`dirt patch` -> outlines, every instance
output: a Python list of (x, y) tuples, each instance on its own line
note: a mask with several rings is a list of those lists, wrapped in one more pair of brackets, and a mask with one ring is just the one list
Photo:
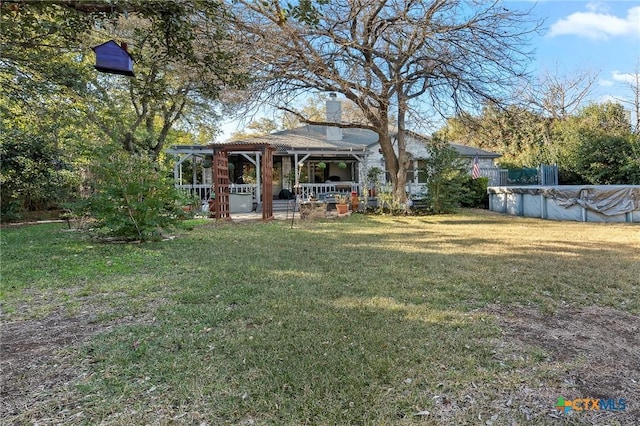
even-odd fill
[[(153, 321), (144, 315), (140, 317), (124, 316), (106, 322), (99, 320), (96, 312), (103, 312), (104, 308), (97, 308), (92, 311), (88, 310), (77, 316), (68, 316), (61, 310), (54, 311), (42, 319), (26, 319), (2, 323), (0, 337), (0, 375), (2, 379), (2, 386), (0, 390), (0, 424), (22, 424), (27, 417), (30, 422), (50, 424), (64, 422), (82, 421), (82, 413), (75, 385), (90, 373), (90, 367), (78, 355), (77, 350), (93, 336), (123, 324)], [(57, 417), (50, 417), (55, 413)]]
[[(574, 422), (588, 424), (635, 424), (640, 417), (640, 317), (610, 308), (596, 307), (575, 308), (565, 307), (552, 314), (541, 312), (537, 309), (494, 306), (489, 310), (503, 330), (503, 336), (497, 344), (496, 358), (508, 361), (533, 353), (539, 357), (538, 363), (526, 363), (518, 375), (529, 377), (538, 377), (540, 382), (523, 384), (515, 394), (509, 395), (510, 400), (529, 401), (530, 407), (520, 407), (529, 411), (529, 418), (541, 410), (549, 417), (568, 417)], [(551, 405), (560, 396), (569, 400), (584, 398), (626, 400), (626, 409), (614, 411), (583, 411), (561, 416)]]
[(2, 339), (0, 345), (0, 368), (3, 384), (0, 394), (1, 405), (0, 419), (8, 419), (47, 401), (49, 395), (54, 392), (59, 395), (62, 390), (70, 390), (70, 385), (79, 379), (85, 374), (78, 365), (77, 357), (71, 350), (77, 348), (91, 336), (105, 330), (109, 326), (94, 321), (92, 316), (78, 317), (66, 317), (57, 311), (41, 320), (24, 320), (2, 324)]

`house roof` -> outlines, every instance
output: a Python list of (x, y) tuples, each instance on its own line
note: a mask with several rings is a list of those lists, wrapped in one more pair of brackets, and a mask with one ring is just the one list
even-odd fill
[(336, 141), (332, 140), (328, 141), (326, 135), (327, 126), (313, 125), (306, 125), (300, 127), (281, 131), (262, 136), (258, 136), (227, 143), (267, 143), (275, 146), (280, 150), (295, 150), (299, 149), (306, 150), (365, 150), (366, 147), (378, 141), (378, 135), (373, 131), (366, 129), (342, 129), (342, 140)]
[[(297, 128), (284, 130), (266, 135), (247, 138), (235, 141), (226, 142), (223, 144), (269, 144), (275, 146), (279, 151), (300, 150), (307, 150), (364, 151), (378, 143), (378, 134), (369, 129), (349, 128), (342, 129), (342, 141), (327, 140), (326, 133), (327, 126), (317, 125), (306, 125)], [(500, 154), (456, 143), (449, 143), (462, 157), (473, 157), (477, 154), (479, 158), (499, 158)], [(431, 138), (408, 130), (407, 136), (429, 143)]]
[[(450, 146), (456, 150), (461, 157), (475, 157), (476, 155), (480, 158), (498, 158), (503, 155), (497, 153), (457, 143), (449, 142)], [(412, 131), (407, 131), (407, 134), (411, 137), (421, 140), (425, 143), (429, 143), (431, 140), (431, 138), (426, 136), (421, 135)]]
[(457, 151), (460, 156), (465, 157), (475, 157), (476, 155), (480, 158), (498, 158), (502, 155), (494, 152), (488, 151), (475, 147), (468, 146), (452, 142), (450, 145)]

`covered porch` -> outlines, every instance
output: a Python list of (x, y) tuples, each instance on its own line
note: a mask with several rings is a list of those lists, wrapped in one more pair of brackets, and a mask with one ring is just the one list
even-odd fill
[[(306, 200), (314, 196), (329, 193), (349, 193), (356, 192), (360, 196), (365, 189), (367, 150), (339, 149), (302, 150), (276, 147), (273, 155), (272, 200), (290, 199), (298, 195), (300, 200)], [(197, 196), (204, 203), (213, 198), (215, 191), (212, 165), (214, 150), (224, 148), (228, 153), (229, 195), (251, 196), (251, 211), (260, 211), (265, 200), (261, 189), (264, 177), (261, 167), (261, 152), (242, 150), (239, 143), (238, 149), (234, 149), (234, 143), (210, 145), (184, 145), (171, 147), (167, 152), (176, 156), (173, 173), (176, 187)]]

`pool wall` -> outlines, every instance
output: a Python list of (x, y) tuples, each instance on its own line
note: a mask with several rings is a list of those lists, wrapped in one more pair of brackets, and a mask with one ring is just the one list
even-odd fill
[(505, 186), (488, 188), (490, 210), (513, 215), (555, 220), (589, 222), (625, 222), (640, 223), (640, 185), (562, 185), (558, 186)]

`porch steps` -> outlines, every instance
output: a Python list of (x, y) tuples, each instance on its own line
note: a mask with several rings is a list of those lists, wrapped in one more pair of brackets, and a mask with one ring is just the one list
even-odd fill
[(292, 211), (293, 211), (293, 207), (295, 204), (295, 200), (273, 200), (272, 204), (273, 208), (273, 212), (287, 212), (287, 210)]

